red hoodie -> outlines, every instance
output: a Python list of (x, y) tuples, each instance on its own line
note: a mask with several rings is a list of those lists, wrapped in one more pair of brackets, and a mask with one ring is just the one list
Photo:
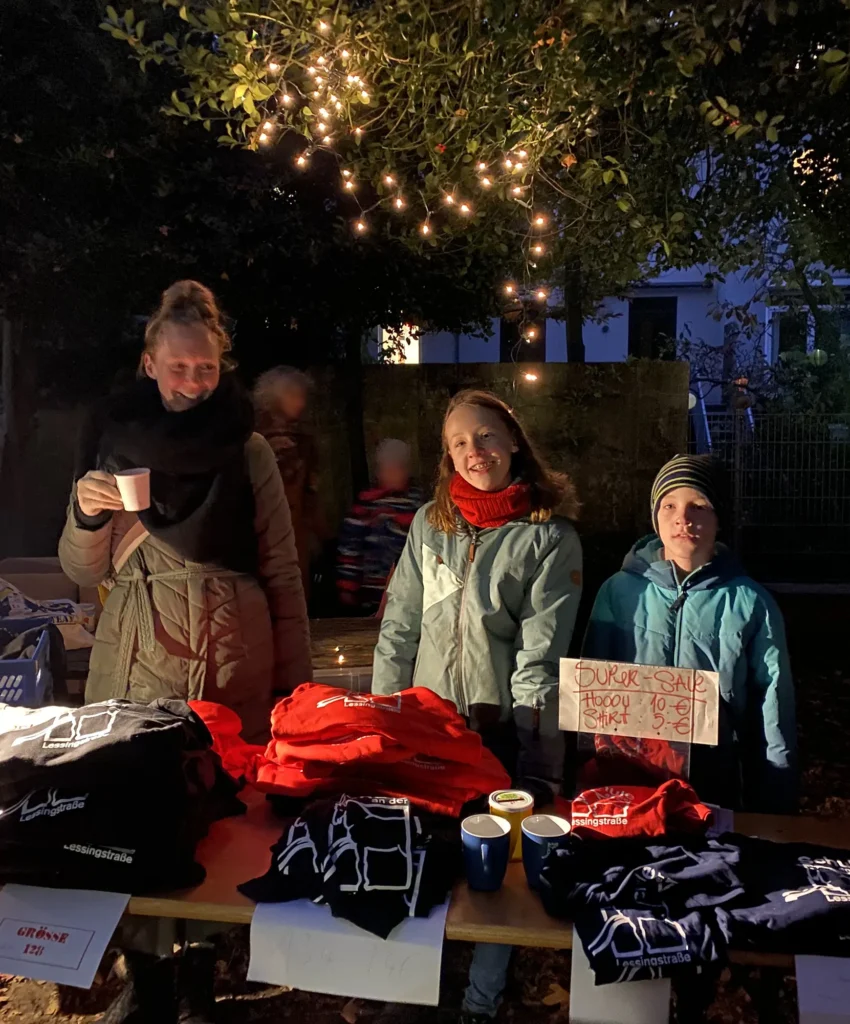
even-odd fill
[(657, 788), (634, 786), (606, 786), (586, 790), (572, 800), (570, 812), (572, 831), (580, 837), (604, 837), (659, 836), (671, 832), (704, 833), (711, 824), (712, 811), (702, 803), (691, 786), (679, 779), (671, 779)]

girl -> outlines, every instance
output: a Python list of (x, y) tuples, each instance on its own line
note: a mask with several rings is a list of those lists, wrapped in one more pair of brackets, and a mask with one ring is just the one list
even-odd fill
[[(148, 702), (158, 697), (213, 700), (231, 706), (242, 717), (245, 737), (257, 743), (268, 733), (273, 688), (287, 691), (311, 677), (307, 617), (289, 510), (274, 457), (266, 441), (253, 431), (253, 409), (224, 363), (230, 344), (213, 294), (195, 281), (181, 281), (168, 288), (147, 327), (139, 377), (128, 389), (107, 399), (91, 419), (84, 434), (70, 507), (59, 550), (64, 572), (81, 586), (94, 586), (111, 576), (111, 587), (98, 628), (86, 690), (88, 703), (116, 697)], [(151, 507), (137, 514), (125, 511), (113, 473), (135, 466), (151, 469)]]
[[(570, 481), (545, 467), (509, 406), (488, 392), (465, 391), (450, 401), (443, 425), (443, 454), (434, 501), (418, 512), (390, 586), (373, 668), (373, 692), (387, 695), (413, 685), (425, 686), (454, 702), (522, 787), (542, 794), (546, 803), (559, 789), (563, 773), (564, 745), (558, 726), (558, 662), (568, 651), (581, 590), (581, 550), (578, 536), (568, 520), (577, 516), (578, 504)], [(491, 1019), (497, 1012), (511, 950), (508, 946), (478, 944), (475, 951), (461, 1019), (468, 1022)]]

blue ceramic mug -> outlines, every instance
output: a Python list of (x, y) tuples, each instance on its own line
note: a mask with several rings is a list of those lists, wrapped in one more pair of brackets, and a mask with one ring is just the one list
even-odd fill
[(563, 847), (566, 843), (570, 832), (570, 823), (562, 817), (546, 814), (536, 814), (528, 817), (522, 821), (522, 858), (529, 887), (534, 890), (539, 888), (540, 872), (550, 851)]
[(477, 814), (465, 818), (461, 824), (464, 860), (467, 880), (470, 889), (487, 892), (496, 891), (501, 887), (510, 857), (511, 841), (511, 826), (507, 820), (488, 814)]

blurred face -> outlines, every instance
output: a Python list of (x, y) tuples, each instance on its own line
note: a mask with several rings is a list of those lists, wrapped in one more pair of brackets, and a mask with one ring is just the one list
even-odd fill
[(279, 406), (287, 420), (299, 420), (305, 412), (307, 404), (307, 391), (296, 383), (283, 387), (280, 393)]
[(673, 561), (686, 571), (692, 571), (710, 561), (714, 554), (718, 527), (717, 515), (705, 495), (695, 489), (683, 487), (671, 491), (662, 498), (657, 514), (659, 535), (664, 545), (665, 558)]
[(495, 411), (481, 406), (468, 405), (457, 408), (448, 418), (445, 428), (445, 439), (448, 453), (456, 471), (467, 482), (479, 490), (491, 492), (501, 490), (511, 482), (511, 457), (518, 449), (510, 430)]
[(378, 464), (377, 471), (378, 483), (381, 488), (401, 492), (407, 490), (409, 482), (410, 470), (407, 462), (400, 460), (383, 460)]
[(172, 412), (186, 411), (206, 400), (218, 386), (220, 378), (220, 357), (216, 341), (209, 331), (201, 325), (189, 325), (167, 324), (160, 334), (159, 340), (153, 353), (145, 353), (144, 365), (147, 375), (156, 381), (165, 407)]

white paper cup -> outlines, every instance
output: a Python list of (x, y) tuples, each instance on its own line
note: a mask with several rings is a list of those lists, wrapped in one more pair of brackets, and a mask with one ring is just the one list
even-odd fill
[(137, 512), (148, 509), (150, 505), (150, 470), (146, 468), (135, 468), (115, 473), (116, 484), (120, 494), (125, 510)]

